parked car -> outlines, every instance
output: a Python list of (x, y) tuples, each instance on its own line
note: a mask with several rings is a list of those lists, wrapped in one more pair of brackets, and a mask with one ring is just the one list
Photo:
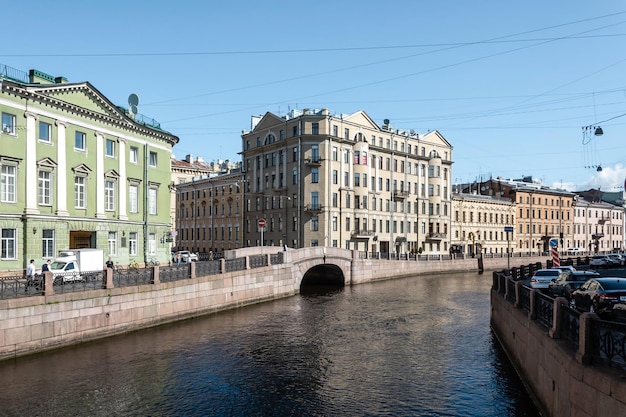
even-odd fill
[(177, 260), (178, 254), (180, 254), (181, 262), (185, 262), (198, 261), (198, 257), (195, 253), (188, 251), (178, 251), (173, 255), (172, 262), (176, 264)]
[(625, 262), (625, 258), (620, 254), (614, 253), (610, 254), (607, 255), (607, 256), (611, 262), (612, 262), (617, 266), (623, 266)]
[(610, 277), (593, 278), (587, 281), (579, 288), (573, 292), (571, 300), (572, 306), (578, 310), (583, 311), (595, 312), (599, 314), (611, 313), (614, 305), (620, 303), (626, 303), (626, 278)]
[(563, 265), (556, 267), (552, 267), (552, 269), (559, 269), (563, 271), (568, 271), (572, 272), (576, 271), (576, 268), (574, 266), (568, 265)]
[(561, 274), (563, 270), (556, 268), (552, 268), (548, 269), (541, 269), (537, 270), (531, 278), (530, 283), (531, 288), (538, 289), (547, 290), (551, 281), (558, 278), (559, 274)]
[(597, 268), (608, 267), (609, 265), (609, 261), (606, 255), (596, 255), (591, 258), (589, 262), (589, 266), (593, 268)]
[(558, 277), (549, 284), (549, 293), (553, 296), (562, 296), (571, 299), (572, 293), (588, 280), (600, 276), (599, 272), (593, 271), (576, 271), (564, 270)]

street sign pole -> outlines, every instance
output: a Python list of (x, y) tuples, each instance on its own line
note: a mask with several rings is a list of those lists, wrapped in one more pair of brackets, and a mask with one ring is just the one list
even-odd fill
[(514, 231), (513, 226), (505, 226), (504, 230), (507, 234), (508, 253), (507, 256), (507, 267), (510, 272), (510, 267), (511, 249), (510, 240), (512, 232)]

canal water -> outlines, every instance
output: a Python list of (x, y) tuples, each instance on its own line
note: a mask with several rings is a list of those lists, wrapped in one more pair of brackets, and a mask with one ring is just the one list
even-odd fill
[(489, 329), (491, 274), (459, 273), (392, 280), (350, 287), (320, 295), (300, 295), (64, 349), (0, 363), (0, 416), (356, 416), (540, 416), (538, 411)]

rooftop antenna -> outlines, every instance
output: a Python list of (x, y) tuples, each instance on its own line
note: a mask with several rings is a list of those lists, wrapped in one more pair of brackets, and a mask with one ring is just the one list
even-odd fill
[(139, 103), (139, 97), (137, 94), (133, 93), (131, 94), (130, 94), (128, 98), (129, 110), (130, 117), (134, 119), (137, 114), (138, 110), (137, 107)]

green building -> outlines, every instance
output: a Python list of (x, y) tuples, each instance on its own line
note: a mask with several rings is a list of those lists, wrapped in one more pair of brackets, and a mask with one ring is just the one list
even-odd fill
[(131, 95), (128, 109), (114, 105), (89, 82), (69, 83), (64, 77), (54, 77), (35, 70), (24, 72), (0, 65), (0, 219), (1, 239), (0, 272), (23, 271), (29, 259), (35, 259), (39, 267), (45, 259), (55, 257), (59, 250), (78, 248), (100, 248), (117, 263), (127, 264), (132, 260), (143, 263), (153, 260), (165, 262), (169, 259), (171, 182), (170, 160), (173, 147), (180, 139), (163, 130), (157, 122), (137, 114), (136, 96)]

